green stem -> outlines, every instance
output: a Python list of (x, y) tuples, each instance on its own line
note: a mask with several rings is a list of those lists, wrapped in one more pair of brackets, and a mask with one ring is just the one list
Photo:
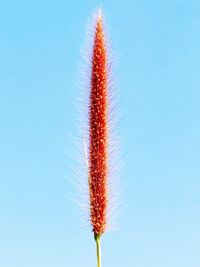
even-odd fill
[(100, 239), (100, 235), (94, 234), (94, 236), (96, 244), (97, 259), (97, 267), (101, 267), (101, 248)]

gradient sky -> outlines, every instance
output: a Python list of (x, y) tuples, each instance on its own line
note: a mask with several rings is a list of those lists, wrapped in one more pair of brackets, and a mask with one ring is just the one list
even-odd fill
[[(121, 1), (112, 0), (101, 2), (114, 44), (114, 50), (118, 66), (119, 84), (122, 102), (121, 106), (123, 146), (122, 159), (125, 165), (122, 171), (123, 203), (117, 223), (118, 229), (105, 235), (102, 240), (103, 252), (103, 267), (200, 267), (200, 122), (200, 4), (199, 0), (127, 0)], [(93, 10), (99, 5), (99, 1), (41, 0), (9, 0), (0, 2), (0, 267), (93, 267), (96, 263), (93, 236), (85, 225), (80, 221), (78, 207), (69, 200), (72, 190), (67, 178), (76, 179), (70, 167), (73, 163), (69, 155), (74, 154), (74, 148), (71, 139), (77, 132), (75, 122), (78, 115), (72, 101), (79, 93), (75, 83), (80, 63), (80, 52), (85, 36), (85, 25)]]

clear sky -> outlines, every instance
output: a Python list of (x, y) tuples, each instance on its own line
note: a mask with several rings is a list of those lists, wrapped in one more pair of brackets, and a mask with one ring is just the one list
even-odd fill
[[(122, 159), (125, 165), (122, 171), (123, 197), (123, 204), (118, 217), (118, 230), (106, 234), (102, 239), (103, 253), (103, 267), (200, 267), (199, 243), (200, 237), (200, 92), (200, 2), (196, 0), (127, 0), (121, 1), (111, 0), (101, 2), (114, 44), (114, 49), (118, 66), (119, 81), (122, 103), (122, 126), (123, 144)], [(8, 0), (0, 2), (0, 267), (93, 267), (96, 263), (93, 236), (85, 225), (80, 221), (78, 208), (69, 199), (72, 189), (66, 178), (75, 178), (70, 166), (73, 162), (69, 156), (75, 152), (70, 138), (76, 135), (76, 124), (77, 113), (72, 101), (79, 93), (75, 83), (80, 63), (80, 52), (85, 36), (85, 25), (93, 10), (99, 5), (99, 1), (41, 0)]]

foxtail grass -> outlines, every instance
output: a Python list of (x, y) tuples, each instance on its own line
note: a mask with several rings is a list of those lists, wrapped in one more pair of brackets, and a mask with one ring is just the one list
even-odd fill
[(87, 116), (87, 128), (84, 134), (84, 152), (87, 165), (88, 183), (89, 209), (90, 223), (96, 244), (97, 262), (97, 267), (101, 267), (101, 238), (107, 229), (108, 227), (108, 217), (110, 202), (110, 198), (111, 194), (109, 181), (111, 166), (111, 157), (110, 152), (113, 148), (113, 140), (111, 140), (110, 134), (112, 126), (112, 122), (114, 119), (112, 115), (113, 108), (112, 103), (112, 96), (113, 96), (110, 73), (110, 51), (108, 48), (107, 36), (105, 32), (104, 20), (102, 14), (102, 10), (100, 9), (95, 13), (91, 39), (91, 47), (90, 51), (87, 55), (87, 62), (89, 63), (90, 73), (87, 73), (88, 87), (88, 91)]

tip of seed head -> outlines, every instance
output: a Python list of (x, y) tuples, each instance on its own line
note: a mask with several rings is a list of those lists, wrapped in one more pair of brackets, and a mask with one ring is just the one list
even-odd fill
[(98, 21), (101, 21), (102, 19), (102, 7), (100, 6), (97, 11), (97, 17)]

